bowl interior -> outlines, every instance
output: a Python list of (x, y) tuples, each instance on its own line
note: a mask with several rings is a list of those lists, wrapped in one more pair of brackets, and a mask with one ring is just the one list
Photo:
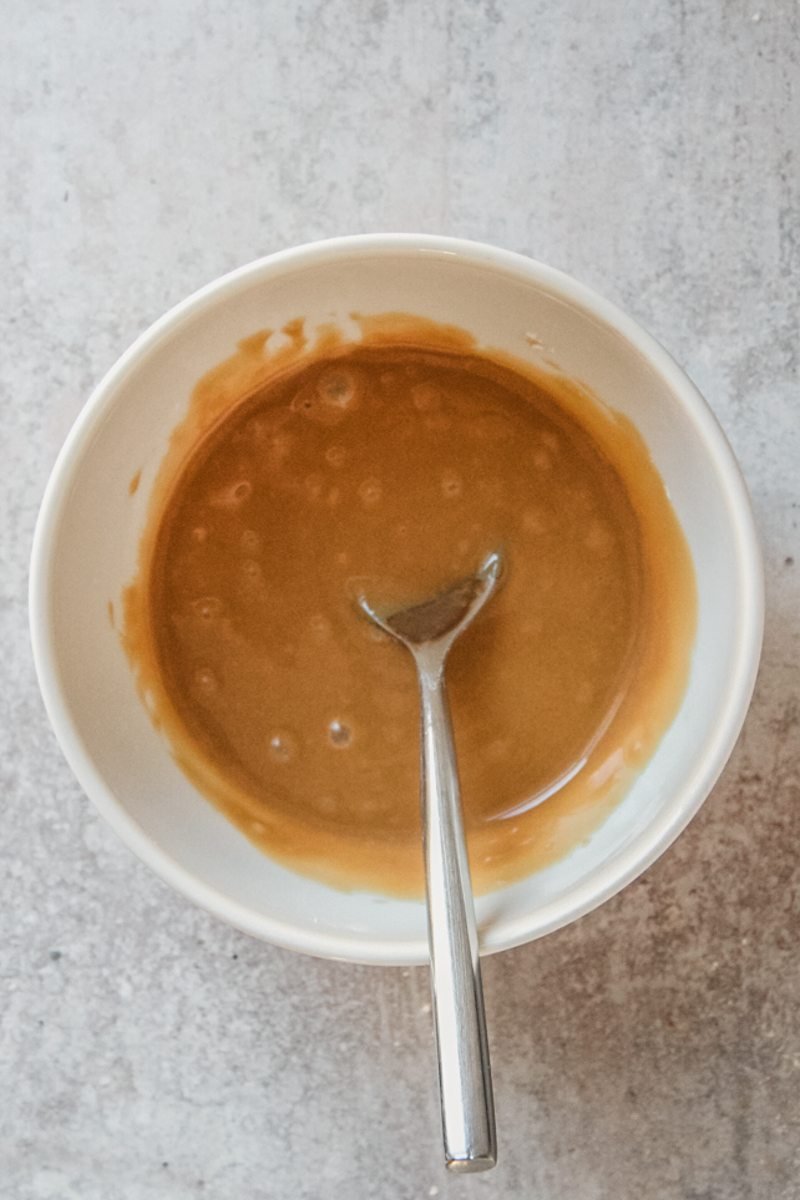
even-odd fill
[[(113, 369), (82, 414), (59, 459), (43, 506), (34, 553), (31, 594), (34, 647), (45, 699), (66, 755), (87, 792), (131, 846), (167, 880), (198, 902), (251, 933), (309, 952), (363, 961), (422, 962), (426, 956), (424, 905), (369, 894), (338, 892), (289, 871), (261, 855), (185, 779), (144, 711), (108, 611), (132, 576), (150, 490), (171, 431), (184, 414), (192, 388), (202, 374), (230, 354), (241, 337), (302, 315), (313, 324), (362, 313), (402, 310), (465, 327), (483, 344), (533, 359), (542, 352), (635, 422), (647, 442), (687, 537), (698, 577), (698, 626), (690, 680), (682, 708), (647, 767), (617, 809), (589, 841), (546, 870), (478, 901), (484, 948), (499, 949), (535, 937), (583, 913), (627, 882), (668, 844), (701, 803), (729, 753), (749, 699), (760, 637), (758, 560), (744, 488), (721, 433), (693, 388), (657, 345), (615, 310), (562, 276), (512, 255), (445, 241), (350, 239), (263, 260), (206, 289), (158, 322)], [(128, 481), (141, 469), (141, 484), (131, 497)], [(532, 348), (529, 333), (544, 349)]]

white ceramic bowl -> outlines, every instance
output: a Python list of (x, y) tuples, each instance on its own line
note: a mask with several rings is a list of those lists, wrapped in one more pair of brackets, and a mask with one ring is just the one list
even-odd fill
[[(201, 375), (230, 354), (240, 338), (304, 314), (312, 323), (349, 314), (404, 310), (467, 328), (483, 343), (523, 356), (534, 353), (524, 338), (532, 330), (558, 365), (635, 422), (666, 484), (694, 558), (699, 593), (697, 633), (689, 684), (679, 713), (629, 793), (594, 836), (557, 864), (477, 901), (483, 951), (509, 948), (558, 928), (588, 912), (628, 883), (664, 851), (705, 800), (730, 753), (747, 711), (759, 658), (763, 619), (762, 566), (748, 498), (739, 469), (716, 421), (690, 381), (655, 341), (613, 305), (565, 275), (525, 258), (484, 245), (430, 236), (377, 235), (318, 242), (261, 259), (208, 285), (163, 316), (125, 353), (92, 394), (61, 451), (45, 494), (34, 540), (30, 587), (31, 628), (37, 671), (47, 710), (66, 757), (85, 791), (131, 849), (177, 890), (240, 929), (285, 947), (323, 956), (370, 963), (421, 963), (427, 958), (424, 905), (371, 894), (339, 892), (291, 872), (261, 854), (184, 778), (145, 712), (106, 608), (132, 576), (150, 488), (172, 430), (185, 412), (193, 386)], [(142, 467), (142, 483), (132, 501), (127, 482)]]

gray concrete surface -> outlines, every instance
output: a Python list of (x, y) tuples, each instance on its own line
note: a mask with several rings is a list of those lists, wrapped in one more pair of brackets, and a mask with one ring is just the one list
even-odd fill
[[(800, 275), (798, 6), (786, 0), (643, 0), (639, 3), (524, 0), (230, 2), (5, 0), (0, 102), (2, 122), (2, 625), (0, 887), (0, 1197), (4, 1200), (338, 1200), (478, 1197), (496, 1200), (782, 1200), (800, 1196), (800, 976), (797, 854), (800, 843), (798, 610), (800, 469), (797, 298)], [(485, 964), (503, 1160), (491, 1176), (447, 1181), (440, 1164), (425, 973), (364, 969), (307, 960), (253, 942), (194, 910), (141, 867), (97, 818), (64, 764), (41, 710), (26, 633), (26, 559), (38, 502), (57, 448), (93, 383), (149, 321), (201, 283), (259, 254), (323, 235), (385, 229), (439, 231), (492, 240), (563, 267), (622, 303), (666, 344), (703, 389), (729, 434), (750, 482), (764, 539), (770, 606), (762, 671), (747, 729), (724, 777), (700, 815), (671, 851), (633, 887), (570, 929)]]

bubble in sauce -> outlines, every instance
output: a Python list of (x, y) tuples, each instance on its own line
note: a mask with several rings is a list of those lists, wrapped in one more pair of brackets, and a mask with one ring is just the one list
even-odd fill
[(279, 430), (272, 433), (266, 444), (266, 455), (269, 466), (274, 469), (282, 466), (289, 457), (293, 440), (291, 434), (284, 430)]
[(383, 489), (381, 481), (375, 477), (367, 477), (360, 485), (358, 489), (358, 494), (362, 504), (367, 508), (371, 508), (380, 503), (383, 493)]
[(219, 685), (218, 680), (214, 672), (209, 667), (201, 666), (194, 671), (193, 679), (197, 690), (202, 696), (210, 696), (216, 694)]
[(254, 416), (248, 419), (244, 427), (244, 440), (253, 440), (258, 441), (263, 439), (268, 429), (268, 422), (264, 416)]
[(557, 433), (550, 430), (543, 430), (540, 436), (543, 446), (554, 455), (558, 454), (561, 450), (561, 440)]
[(325, 459), (328, 464), (336, 468), (341, 467), (345, 462), (347, 455), (345, 447), (337, 444), (328, 447), (325, 453)]
[(207, 541), (208, 535), (208, 529), (204, 526), (196, 526), (192, 531), (191, 536), (193, 541), (197, 544), (203, 544)]
[(453, 499), (460, 497), (463, 491), (463, 482), (459, 473), (451, 469), (447, 469), (442, 473), (441, 480), (441, 491), (444, 498)]
[(329, 793), (324, 793), (315, 797), (312, 801), (313, 806), (320, 815), (327, 816), (331, 816), (335, 814), (339, 806), (338, 798), (335, 794)]
[(506, 737), (499, 737), (492, 740), (486, 748), (486, 755), (489, 760), (497, 762), (502, 761), (508, 757), (511, 747), (510, 739)]
[(585, 546), (589, 551), (602, 557), (610, 553), (613, 547), (613, 536), (607, 525), (594, 518), (590, 523), (584, 541)]
[(332, 627), (329, 619), (323, 613), (316, 613), (309, 619), (309, 627), (317, 639), (321, 641), (326, 639), (330, 636)]
[(544, 514), (542, 510), (538, 508), (529, 508), (524, 511), (522, 515), (522, 526), (525, 531), (531, 534), (538, 535), (545, 534), (547, 527), (547, 522)]
[(547, 472), (551, 470), (553, 465), (551, 456), (545, 448), (537, 448), (532, 455), (532, 461), (535, 468), (541, 472)]
[(326, 500), (328, 507), (333, 508), (339, 505), (341, 498), (341, 490), (337, 487), (331, 487), (327, 493)]
[(291, 402), (292, 410), (314, 422), (324, 425), (335, 425), (342, 421), (358, 403), (358, 380), (356, 372), (346, 367), (334, 366), (322, 372), (316, 381), (308, 383), (300, 389)]
[(252, 494), (252, 483), (248, 480), (242, 479), (230, 485), (215, 491), (210, 498), (210, 502), (213, 507), (225, 509), (235, 509), (241, 506)]
[(312, 473), (303, 479), (303, 486), (308, 497), (312, 500), (317, 500), (321, 496), (325, 481), (322, 475), (317, 473)]
[(574, 505), (577, 510), (583, 513), (590, 513), (596, 508), (596, 501), (590, 491), (583, 487), (578, 487), (573, 490), (572, 496)]
[(411, 392), (413, 406), (420, 412), (431, 412), (438, 411), (442, 403), (442, 394), (436, 386), (430, 383), (422, 383), (412, 387)]
[(241, 535), (240, 542), (241, 549), (249, 554), (257, 554), (261, 549), (261, 539), (258, 533), (251, 529), (245, 529)]
[(252, 559), (245, 559), (242, 564), (242, 570), (244, 575), (249, 582), (254, 582), (262, 580), (262, 570), (260, 564), (256, 561)]
[(345, 368), (334, 367), (322, 373), (317, 383), (317, 393), (321, 401), (325, 404), (332, 407), (345, 410), (353, 406), (356, 399), (356, 379), (353, 372)]
[(223, 612), (223, 605), (221, 599), (215, 596), (204, 596), (192, 601), (192, 608), (197, 615), (204, 621), (211, 622)]
[(276, 730), (269, 736), (268, 748), (271, 759), (277, 763), (284, 765), (294, 760), (297, 754), (298, 746), (297, 739), (289, 732), (285, 730)]
[(337, 718), (331, 721), (328, 727), (328, 736), (331, 744), (337, 748), (342, 749), (349, 747), (353, 739), (353, 735), (351, 727), (343, 721)]
[(490, 443), (496, 443), (512, 436), (514, 432), (514, 425), (510, 418), (501, 413), (488, 412), (479, 414), (465, 426), (465, 432), (467, 436), (475, 440)]
[(266, 831), (266, 826), (261, 822), (256, 820), (251, 822), (250, 828), (253, 833), (258, 836), (263, 835)]

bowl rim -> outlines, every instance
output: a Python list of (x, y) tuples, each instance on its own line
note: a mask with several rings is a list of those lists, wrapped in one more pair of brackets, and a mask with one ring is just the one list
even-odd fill
[(321, 957), (366, 964), (415, 965), (428, 961), (426, 939), (373, 939), (354, 934), (330, 934), (259, 913), (225, 895), (182, 866), (145, 833), (105, 783), (76, 727), (62, 686), (50, 612), (52, 570), (62, 508), (83, 453), (121, 384), (186, 323), (253, 283), (338, 260), (427, 254), (454, 258), (523, 280), (583, 311), (617, 334), (647, 360), (692, 422), (714, 464), (730, 520), (738, 568), (738, 639), (731, 649), (731, 683), (705, 745), (683, 785), (658, 814), (631, 842), (558, 898), (514, 920), (497, 920), (482, 937), (482, 955), (515, 947), (569, 924), (609, 899), (649, 867), (666, 850), (700, 808), (721, 773), (739, 735), (750, 702), (759, 665), (764, 619), (764, 582), (761, 552), (745, 479), (719, 423), (693, 383), (659, 342), (612, 302), (565, 273), (526, 256), (481, 242), (431, 234), (380, 233), (352, 235), (311, 242), (261, 257), (209, 282), (167, 311), (136, 338), (96, 385), (72, 426), (58, 454), (45, 489), (33, 537), (29, 581), (29, 615), (34, 664), (46, 711), (64, 756), (84, 791), (125, 844), (166, 883), (201, 907), (239, 929), (281, 947)]

